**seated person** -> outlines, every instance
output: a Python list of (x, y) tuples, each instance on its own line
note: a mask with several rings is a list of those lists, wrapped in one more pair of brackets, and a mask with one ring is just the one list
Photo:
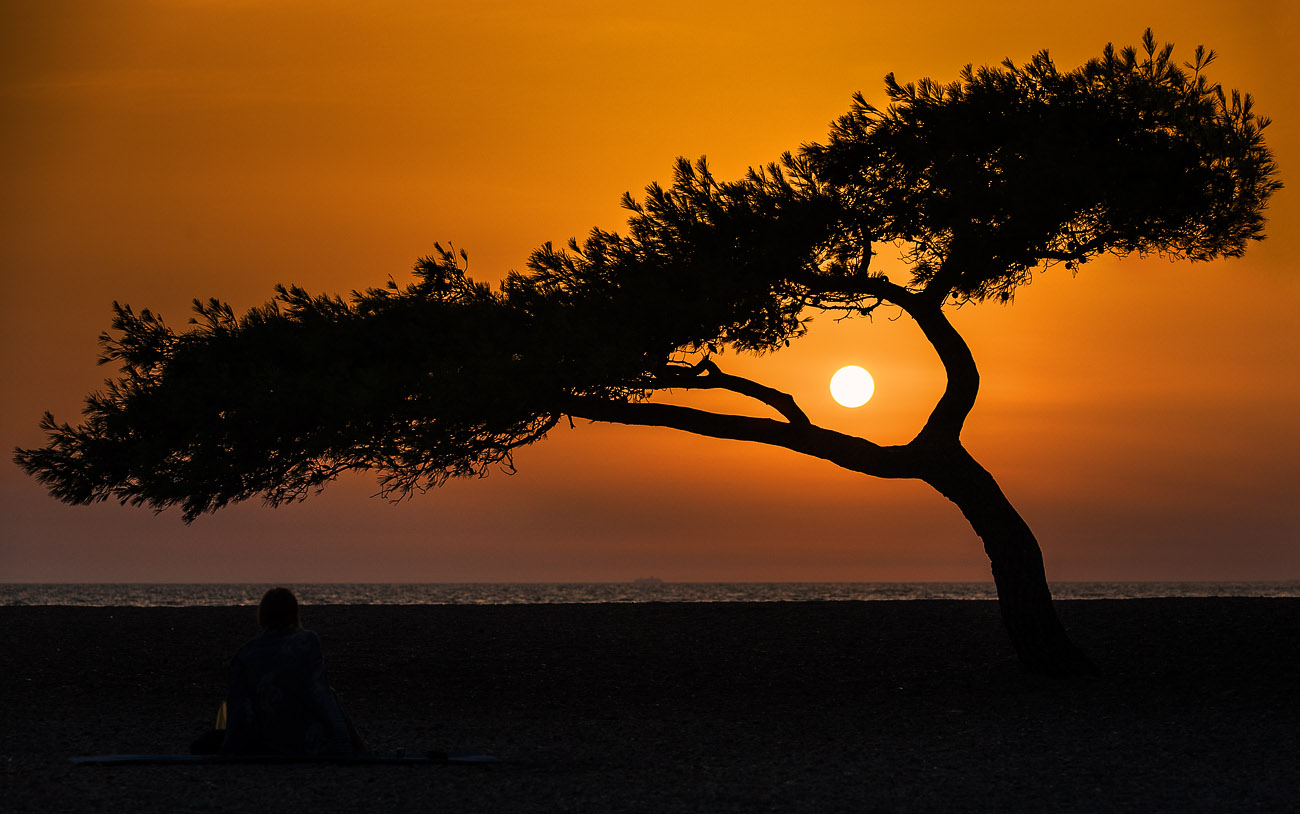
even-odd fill
[(296, 597), (286, 588), (275, 588), (267, 592), (259, 604), (258, 617), (264, 632), (244, 645), (231, 661), (226, 702), (226, 729), (219, 749), (222, 755), (274, 754), (279, 755), (349, 755), (368, 751), (344, 715), (326, 679), (320, 643), (316, 633), (301, 628)]

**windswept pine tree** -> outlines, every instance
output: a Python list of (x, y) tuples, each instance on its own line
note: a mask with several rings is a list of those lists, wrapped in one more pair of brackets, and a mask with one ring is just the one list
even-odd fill
[[(1008, 303), (1038, 270), (1059, 265), (1072, 272), (1101, 255), (1156, 254), (1195, 261), (1238, 256), (1263, 235), (1265, 205), (1280, 183), (1250, 96), (1224, 90), (1205, 76), (1215, 54), (1200, 49), (1182, 66), (1147, 32), (1141, 48), (1112, 49), (1072, 71), (1060, 71), (1044, 51), (1025, 64), (965, 69), (953, 83), (885, 81), (889, 105), (879, 110), (859, 96), (822, 143), (808, 145), (737, 181), (719, 182), (704, 163), (679, 160), (672, 184), (623, 201), (630, 214), (625, 234), (594, 230), (583, 242), (544, 246), (496, 288), (466, 276), (464, 254), (440, 248), (416, 264), (411, 283), (354, 292), (347, 299), (278, 286), (275, 300), (239, 316), (221, 301), (197, 302), (191, 327), (177, 332), (152, 313), (118, 304), (101, 361), (121, 367), (105, 391), (91, 394), (78, 427), (46, 418), (47, 446), (16, 451), (16, 462), (69, 504), (113, 499), (157, 509), (180, 506), (185, 520), (258, 495), (273, 505), (303, 498), (347, 470), (374, 471), (385, 495), (400, 496), (511, 464), (512, 451), (542, 439), (557, 423), (575, 419), (661, 427), (788, 448), (870, 476), (921, 479), (957, 505), (984, 543), (1013, 645), (1027, 666), (1041, 672), (1070, 673), (1091, 669), (1054, 615), (1038, 541), (989, 473), (963, 447), (960, 436), (980, 385), (975, 360), (944, 311), (969, 303)], [(777, 352), (805, 333), (813, 313), (867, 318), (881, 308), (908, 316), (932, 345), (947, 375), (946, 388), (918, 434), (904, 445), (885, 445), (815, 426), (790, 395), (722, 370), (721, 352)], [(649, 400), (655, 392), (694, 389), (725, 389), (773, 409), (779, 418), (713, 412)], [(892, 280), (871, 266), (878, 251), (902, 252), (910, 276)]]

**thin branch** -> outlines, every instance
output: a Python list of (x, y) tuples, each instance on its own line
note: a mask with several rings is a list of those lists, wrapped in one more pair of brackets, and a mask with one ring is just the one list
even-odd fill
[(930, 280), (916, 296), (914, 300), (918, 302), (928, 302), (941, 306), (957, 286), (961, 279), (961, 274), (956, 264), (951, 262), (951, 252)]
[(1114, 238), (1108, 233), (1096, 237), (1080, 245), (1069, 251), (1062, 252), (1046, 250), (1039, 253), (1042, 260), (1084, 263), (1089, 256), (1101, 250)]
[(746, 378), (723, 373), (712, 360), (706, 359), (695, 365), (666, 365), (651, 384), (651, 389), (723, 389), (761, 401), (774, 409), (786, 418), (791, 424), (808, 425), (810, 421), (791, 395)]
[(850, 307), (857, 308), (862, 306), (851, 303), (840, 305), (831, 304), (830, 300), (836, 298), (852, 298), (856, 301), (873, 298), (877, 303), (888, 302), (900, 305), (915, 300), (920, 294), (893, 282), (883, 275), (844, 277), (827, 277), (823, 275), (800, 275), (791, 279), (813, 292), (806, 298), (809, 304), (822, 308)]

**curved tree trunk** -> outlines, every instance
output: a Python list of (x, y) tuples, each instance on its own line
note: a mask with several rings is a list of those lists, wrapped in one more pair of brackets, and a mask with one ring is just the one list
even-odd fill
[[(1096, 672), (1089, 660), (1069, 639), (1054, 610), (1046, 578), (1040, 547), (1030, 528), (1002, 492), (995, 480), (964, 448), (959, 439), (966, 418), (973, 407), (979, 387), (979, 374), (968, 345), (943, 313), (939, 302), (923, 295), (903, 304), (936, 350), (948, 376), (948, 386), (922, 430), (909, 446), (918, 456), (919, 477), (957, 505), (982, 540), (992, 568), (1002, 617), (1019, 658), (1031, 670), (1045, 674), (1072, 675)], [(940, 289), (941, 297), (947, 297), (947, 289)]]
[(1028, 525), (1006, 497), (992, 476), (960, 444), (935, 456), (927, 467), (923, 479), (956, 505), (982, 540), (991, 565), (998, 596), (1001, 615), (1019, 659), (1032, 671), (1050, 675), (1075, 675), (1095, 673), (1096, 669), (1085, 655), (1069, 638), (1054, 609), (1039, 545)]
[(976, 402), (980, 376), (969, 347), (942, 311), (943, 296), (917, 295), (878, 279), (872, 284), (912, 316), (937, 352), (947, 374), (947, 386), (921, 431), (909, 444), (886, 447), (812, 425), (790, 396), (745, 379), (722, 374), (715, 366), (693, 368), (664, 381), (663, 387), (718, 387), (755, 398), (780, 412), (787, 421), (714, 413), (673, 405), (646, 403), (620, 403), (577, 397), (566, 406), (569, 415), (604, 421), (670, 427), (702, 435), (769, 444), (827, 460), (852, 471), (883, 478), (919, 478), (956, 504), (981, 539), (990, 561), (1003, 620), (1019, 658), (1029, 669), (1043, 674), (1068, 675), (1095, 673), (1093, 665), (1068, 637), (1055, 612), (1046, 579), (1042, 555), (1035, 536), (992, 477), (961, 445), (960, 436), (965, 420)]
[(972, 458), (959, 441), (918, 439), (907, 445), (882, 447), (860, 438), (806, 424), (795, 425), (770, 419), (715, 414), (681, 406), (647, 403), (618, 403), (595, 399), (573, 399), (568, 405), (569, 416), (634, 425), (668, 427), (711, 437), (750, 441), (778, 446), (832, 462), (848, 470), (877, 477), (921, 479), (956, 504), (983, 541), (998, 592), (1001, 615), (1018, 656), (1028, 669), (1044, 674), (1075, 675), (1097, 672), (1089, 660), (1069, 639), (1054, 610), (1037, 539), (990, 474)]

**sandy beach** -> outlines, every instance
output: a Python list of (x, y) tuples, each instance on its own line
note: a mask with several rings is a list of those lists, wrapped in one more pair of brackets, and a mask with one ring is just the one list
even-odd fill
[(491, 766), (74, 766), (69, 755), (183, 751), (210, 723), (224, 689), (224, 664), (255, 629), (254, 609), (0, 607), (0, 690), (5, 720), (0, 732), (0, 808), (14, 812), (183, 811), (1144, 811), (1293, 810), (1300, 795), (1300, 599), (1163, 599), (1061, 602), (1063, 620), (1104, 671), (1100, 677), (1058, 681), (1026, 675), (1014, 661), (992, 602), (964, 601), (482, 606), (306, 606), (303, 622), (322, 637), (330, 678), (357, 727), (379, 751), (443, 749), (492, 753), (504, 761)]

